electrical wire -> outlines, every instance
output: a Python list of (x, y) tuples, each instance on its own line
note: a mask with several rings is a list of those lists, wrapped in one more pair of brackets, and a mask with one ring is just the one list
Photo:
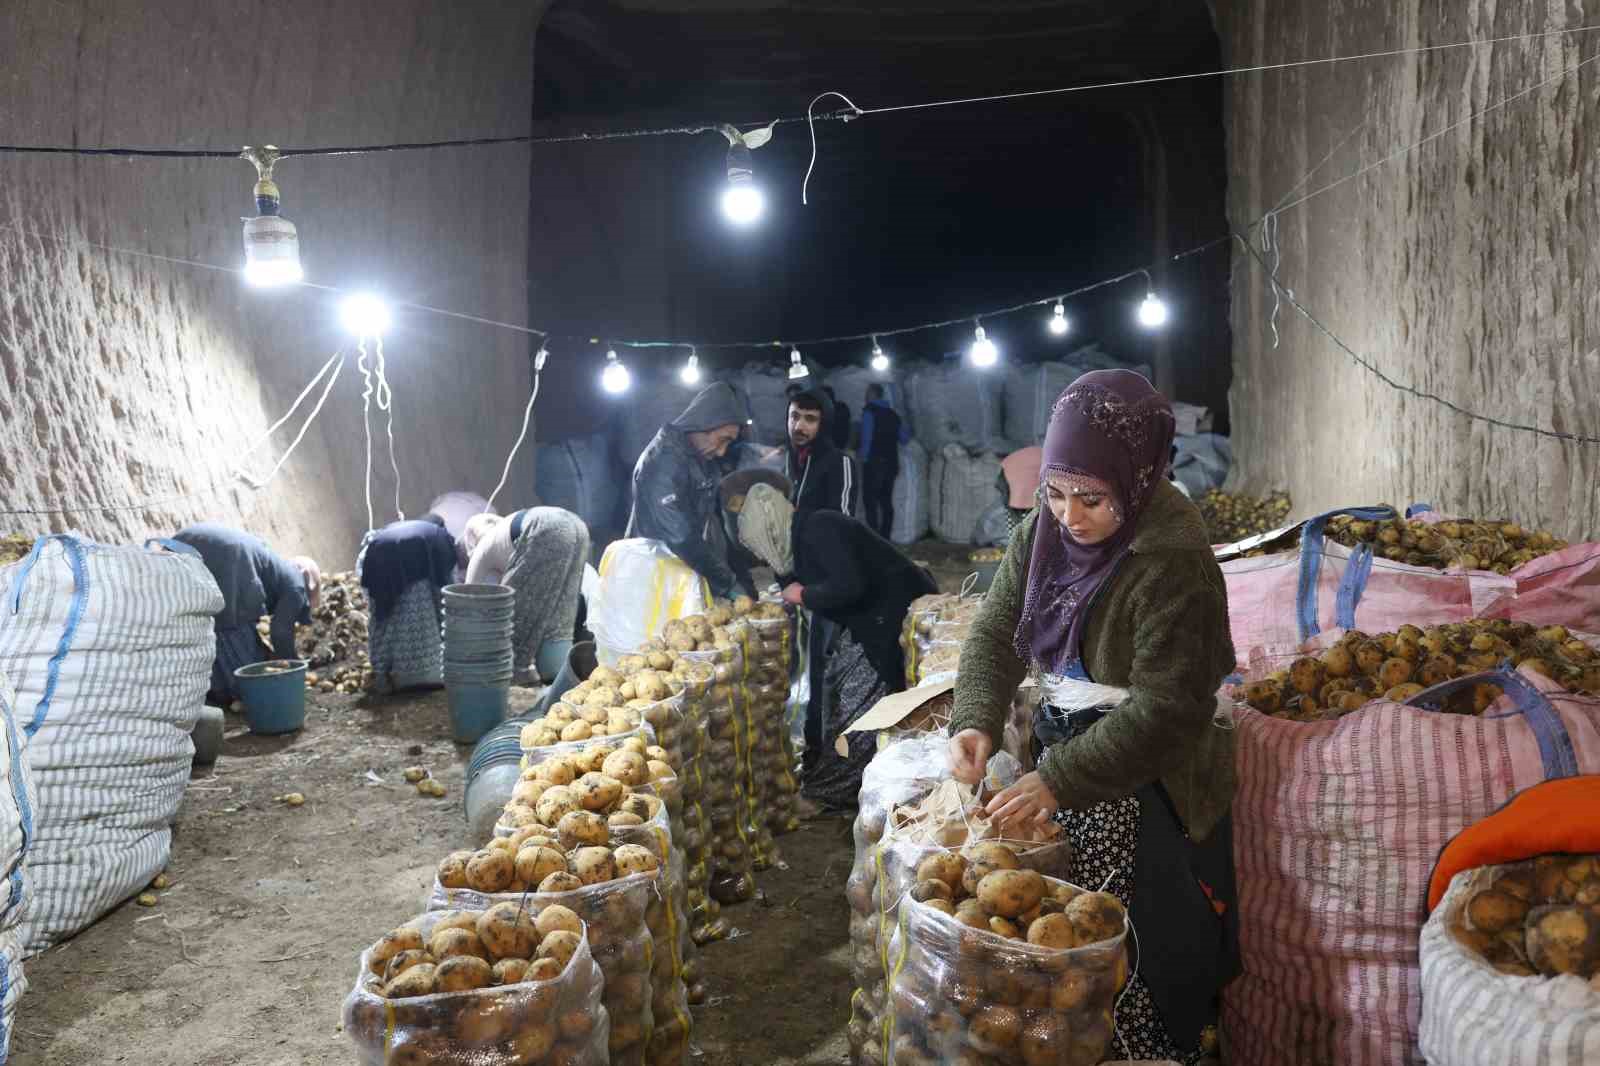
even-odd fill
[(374, 390), (371, 372), (367, 364), (368, 355), (364, 336), (358, 340), (358, 368), (363, 376), (364, 386), (362, 395), (363, 415), (363, 425), (365, 440), (365, 470), (364, 487), (367, 518), (367, 530), (371, 533), (375, 528), (372, 495), (372, 440), (369, 416), (372, 396)]
[(490, 513), (496, 499), (507, 483), (514, 460), (526, 437), (537, 397), (539, 392), (541, 373), (548, 354), (542, 347), (534, 360), (534, 373), (531, 394), (526, 406), (520, 432), (505, 462), (501, 479), (488, 498), (482, 513)]
[[(274, 479), (306, 435), (310, 427), (320, 413), (342, 370), (343, 364), (343, 352), (339, 351), (335, 357), (334, 372), (329, 378), (316, 404), (293, 440), (263, 480), (257, 482), (242, 470), (242, 460), (235, 470), (235, 476), (255, 490), (263, 488)], [(285, 422), (316, 382), (315, 377), (296, 400), (294, 405), (266, 436)]]
[(812, 112), (818, 102), (830, 95), (837, 96), (847, 104), (853, 114), (858, 115), (862, 112), (847, 95), (837, 91), (830, 90), (817, 95), (807, 107), (807, 120), (810, 137), (811, 152), (810, 159), (802, 184), (802, 204), (807, 206), (809, 180), (815, 166), (817, 155), (817, 145), (814, 121), (812, 121)]
[(385, 413), (389, 456), (394, 479), (395, 509), (398, 521), (405, 521), (405, 515), (401, 507), (401, 482), (394, 441), (392, 391), (386, 375), (386, 363), (381, 334), (375, 339), (376, 361), (376, 373), (378, 384), (377, 402), (379, 410)]

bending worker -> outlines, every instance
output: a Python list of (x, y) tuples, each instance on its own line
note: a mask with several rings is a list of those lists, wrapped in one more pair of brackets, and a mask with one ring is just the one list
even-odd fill
[(952, 773), (960, 781), (976, 785), (1000, 740), (1007, 708), (1030, 667), (1038, 672), (1043, 703), (1033, 719), (1038, 767), (988, 802), (988, 811), (1001, 826), (1058, 823), (1073, 846), (1070, 882), (1105, 886), (1129, 908), (1142, 953), (1135, 974), (1116, 1003), (1115, 1024), (1131, 1059), (1193, 1061), (1223, 985), (1237, 973), (1237, 923), (1229, 810), (1234, 789), (1232, 730), (1217, 723), (1219, 685), (1234, 668), (1225, 586), (1198, 510), (1165, 479), (1175, 423), (1169, 402), (1136, 373), (1114, 369), (1080, 376), (1056, 401), (1045, 438), (1038, 506), (1018, 528), (962, 649), (949, 744)]
[(456, 547), (442, 516), (432, 511), (424, 519), (394, 522), (366, 535), (355, 567), (369, 603), (368, 652), (377, 691), (383, 693), (415, 687), (442, 685), (442, 589), (451, 582), (457, 559)]
[(852, 804), (860, 784), (859, 777), (874, 744), (868, 737), (865, 753), (853, 752), (847, 766), (841, 768), (831, 746), (841, 731), (882, 696), (905, 688), (905, 665), (899, 637), (906, 613), (913, 600), (938, 591), (932, 576), (861, 521), (835, 511), (806, 511), (795, 508), (769, 473), (748, 471), (729, 476), (723, 495), (735, 517), (739, 541), (777, 574), (785, 603), (802, 606), (848, 632), (829, 663), (829, 676), (843, 676), (832, 667), (859, 661), (866, 684), (842, 701), (840, 691), (826, 692), (807, 707), (802, 789), (809, 800), (831, 807)]
[(660, 429), (641, 454), (634, 468), (632, 505), (625, 537), (660, 540), (680, 559), (706, 579), (715, 597), (729, 600), (741, 591), (754, 597), (755, 589), (748, 571), (731, 563), (720, 519), (718, 488), (722, 471), (718, 463), (738, 437), (747, 419), (734, 387), (718, 382), (701, 391), (678, 418)]
[[(239, 694), (233, 672), (244, 666), (274, 658), (297, 659), (294, 625), (311, 623), (311, 611), (319, 602), (321, 573), (316, 563), (308, 557), (281, 558), (264, 540), (246, 532), (211, 523), (199, 523), (181, 529), (173, 538), (197, 551), (224, 596), (224, 609), (215, 616), (216, 656), (213, 667), (210, 700), (224, 706)], [(271, 615), (271, 649), (263, 644), (256, 628), (260, 617)]]
[(503, 584), (516, 590), (512, 640), (515, 670), (524, 675), (534, 670), (545, 683), (553, 680), (564, 664), (572, 644), (577, 620), (584, 569), (590, 554), (590, 535), (586, 525), (576, 514), (561, 508), (543, 506), (520, 510), (504, 517), (484, 513), (467, 520), (463, 540), (469, 559), (465, 581), (470, 584)]

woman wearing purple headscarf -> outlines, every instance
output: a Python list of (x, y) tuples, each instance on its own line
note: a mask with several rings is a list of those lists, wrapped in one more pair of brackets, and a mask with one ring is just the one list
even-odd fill
[(1219, 684), (1235, 667), (1223, 581), (1198, 510), (1166, 480), (1175, 423), (1169, 402), (1137, 374), (1121, 370), (1086, 373), (1057, 399), (1044, 442), (1039, 505), (1019, 526), (962, 652), (950, 741), (952, 773), (974, 785), (998, 745), (1011, 699), (1029, 670), (1037, 675), (1044, 700), (1033, 726), (1038, 768), (989, 801), (989, 811), (1002, 825), (1055, 820), (1073, 843), (1072, 882), (1115, 893), (1128, 908), (1139, 939), (1128, 990), (1117, 999), (1117, 1040), (1107, 1057), (1198, 1061), (1221, 987), (1238, 972), (1229, 810), (1234, 786), (1231, 731), (1217, 713)]

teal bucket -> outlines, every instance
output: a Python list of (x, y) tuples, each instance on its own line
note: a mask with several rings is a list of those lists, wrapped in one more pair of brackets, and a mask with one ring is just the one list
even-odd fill
[(453, 683), (446, 685), (453, 735), (455, 743), (466, 744), (475, 743), (494, 727), (503, 721), (508, 707), (509, 690), (504, 684), (490, 685)]
[(240, 667), (234, 672), (249, 728), (253, 733), (271, 735), (293, 732), (303, 728), (306, 716), (306, 695), (305, 682), (308, 663), (304, 660), (273, 660)]

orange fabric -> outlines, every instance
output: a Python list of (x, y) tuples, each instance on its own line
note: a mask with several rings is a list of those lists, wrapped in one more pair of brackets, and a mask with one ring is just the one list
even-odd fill
[(1009, 507), (1020, 510), (1028, 510), (1034, 506), (1036, 492), (1040, 484), (1040, 475), (1043, 459), (1043, 447), (1033, 446), (1014, 451), (1000, 463), (1010, 491)]
[(1502, 809), (1463, 830), (1441, 852), (1430, 881), (1427, 910), (1431, 913), (1444, 895), (1452, 878), (1463, 870), (1515, 862), (1550, 853), (1600, 853), (1600, 774), (1544, 781), (1517, 794)]

